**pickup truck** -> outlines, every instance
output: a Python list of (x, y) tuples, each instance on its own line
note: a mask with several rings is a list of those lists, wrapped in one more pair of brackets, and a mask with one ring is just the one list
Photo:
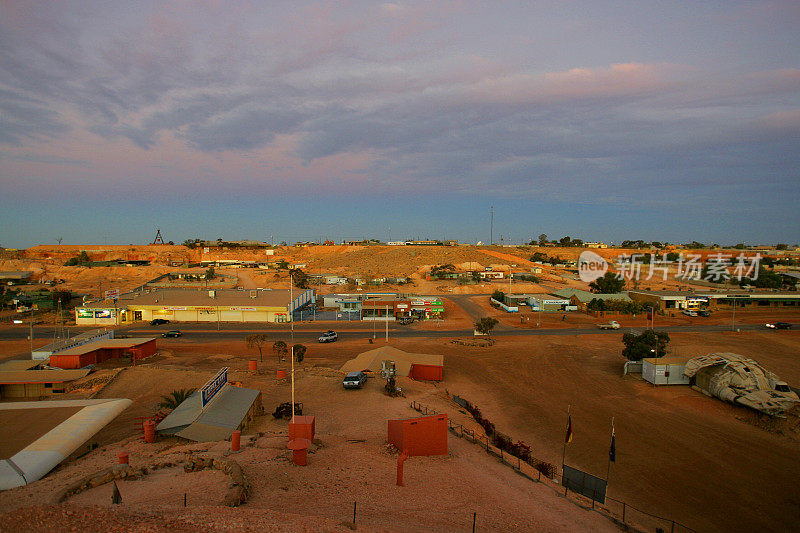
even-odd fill
[(616, 321), (610, 321), (610, 322), (603, 324), (597, 324), (597, 328), (605, 330), (609, 329), (613, 329), (615, 330), (621, 328), (620, 324)]

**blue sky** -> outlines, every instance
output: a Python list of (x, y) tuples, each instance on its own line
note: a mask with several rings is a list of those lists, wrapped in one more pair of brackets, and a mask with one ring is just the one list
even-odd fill
[(286, 241), (355, 238), (453, 238), (468, 242), (489, 240), (489, 206), (495, 205), (494, 238), (517, 243), (547, 233), (552, 239), (567, 235), (586, 239), (772, 243), (800, 241), (800, 7), (796, 2), (395, 2), (8, 2), (0, 6), (0, 246), (22, 247), (64, 239), (64, 243), (142, 243), (151, 240), (156, 228), (176, 243), (192, 237)]

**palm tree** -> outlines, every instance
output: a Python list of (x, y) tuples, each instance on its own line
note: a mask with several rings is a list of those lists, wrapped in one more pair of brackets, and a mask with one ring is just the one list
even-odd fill
[(159, 408), (175, 409), (192, 394), (196, 391), (195, 387), (187, 389), (173, 390), (170, 394), (162, 396), (162, 401), (158, 405)]

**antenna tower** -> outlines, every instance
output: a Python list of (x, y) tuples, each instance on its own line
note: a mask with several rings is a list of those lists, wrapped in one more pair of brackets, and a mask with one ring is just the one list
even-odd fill
[(163, 245), (164, 243), (163, 239), (160, 232), (160, 227), (159, 229), (158, 227), (156, 236), (152, 244), (156, 245), (157, 244)]

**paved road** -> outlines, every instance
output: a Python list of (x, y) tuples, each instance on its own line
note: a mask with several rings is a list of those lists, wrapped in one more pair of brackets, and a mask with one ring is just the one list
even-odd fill
[[(118, 328), (118, 335), (137, 336), (159, 336), (170, 328), (179, 329), (186, 340), (239, 340), (252, 333), (267, 333), (276, 337), (289, 337), (290, 329), (284, 327), (278, 328), (259, 325), (228, 323), (221, 324), (219, 330), (211, 323), (182, 323), (156, 327), (138, 324)], [(330, 328), (336, 329), (341, 339), (361, 339), (372, 336), (372, 330), (370, 326), (360, 322), (328, 322), (316, 324), (303, 324), (296, 327), (294, 335), (296, 339), (308, 342), (314, 342), (322, 332)], [(622, 328), (618, 330), (600, 330), (590, 326), (578, 328), (550, 329), (518, 329), (509, 327), (505, 329), (493, 331), (494, 337), (555, 335), (559, 336), (582, 335), (618, 335), (633, 331), (640, 332), (645, 328)], [(396, 325), (389, 325), (389, 337), (398, 338), (420, 337), (425, 338), (473, 336), (473, 331), (460, 329), (423, 330)], [(659, 326), (656, 330), (671, 333), (719, 332), (732, 330), (728, 325)], [(29, 329), (21, 327), (0, 329), (0, 340), (15, 340), (26, 339)], [(52, 328), (42, 327), (35, 329), (34, 346), (40, 346), (54, 337)], [(764, 330), (763, 325), (743, 324), (736, 327), (742, 331)], [(382, 337), (384, 331), (378, 331), (378, 337)]]

